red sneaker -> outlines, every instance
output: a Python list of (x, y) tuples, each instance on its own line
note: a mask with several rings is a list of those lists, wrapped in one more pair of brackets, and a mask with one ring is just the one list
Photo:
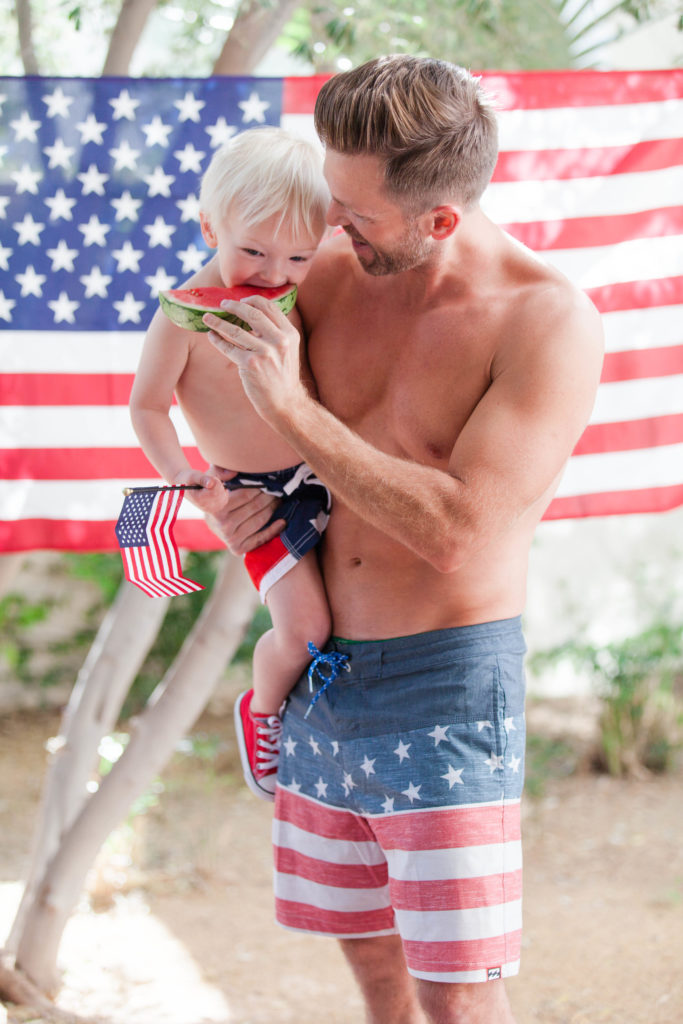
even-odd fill
[(275, 789), (280, 747), (282, 723), (278, 715), (253, 715), (250, 708), (254, 690), (249, 690), (239, 695), (235, 703), (234, 714), (236, 732), (245, 781), (254, 794), (266, 800), (273, 801)]

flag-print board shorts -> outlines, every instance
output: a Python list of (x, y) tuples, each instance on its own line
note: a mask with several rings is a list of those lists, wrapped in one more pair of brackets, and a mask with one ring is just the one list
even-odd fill
[(275, 538), (245, 555), (245, 566), (264, 603), (269, 588), (295, 566), (302, 557), (318, 543), (328, 523), (331, 503), (330, 492), (305, 463), (282, 470), (265, 473), (240, 473), (223, 484), (227, 490), (255, 488), (282, 500), (268, 523), (281, 519), (287, 521), (283, 531)]
[(338, 673), (311, 709), (309, 682), (305, 674), (290, 696), (284, 715), (274, 826), (276, 917), (284, 927), (342, 938), (400, 934), (409, 971), (418, 978), (447, 982), (478, 982), (514, 975), (520, 967), (522, 863), (519, 806), (523, 783), (525, 735), (523, 657), (526, 650), (519, 617), (381, 641), (357, 642), (332, 639), (312, 673), (317, 683)]

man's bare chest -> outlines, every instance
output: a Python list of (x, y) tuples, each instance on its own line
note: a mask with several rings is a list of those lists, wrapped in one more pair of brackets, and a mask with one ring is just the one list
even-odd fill
[(418, 318), (374, 310), (348, 316), (330, 315), (309, 338), (309, 357), (322, 403), (355, 431), (382, 450), (434, 465), (447, 461), (459, 433), (489, 385), (494, 344), (490, 330), (474, 331), (471, 324), (456, 316), (424, 315)]

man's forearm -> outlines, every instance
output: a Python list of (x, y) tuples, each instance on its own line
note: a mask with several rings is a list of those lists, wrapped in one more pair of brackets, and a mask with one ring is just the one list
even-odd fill
[(338, 420), (317, 401), (302, 393), (299, 399), (272, 419), (272, 425), (295, 449), (340, 500), (365, 520), (397, 540), (442, 571), (452, 571), (460, 560), (468, 539), (466, 504), (463, 485), (448, 473), (382, 452)]

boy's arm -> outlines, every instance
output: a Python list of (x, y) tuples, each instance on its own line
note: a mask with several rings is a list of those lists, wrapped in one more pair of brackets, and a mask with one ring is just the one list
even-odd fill
[(183, 452), (174, 426), (169, 414), (176, 385), (186, 365), (189, 354), (189, 333), (175, 326), (159, 309), (153, 319), (145, 337), (142, 353), (130, 396), (130, 413), (133, 426), (144, 452), (161, 475), (170, 483), (185, 482), (176, 480), (177, 475), (189, 469), (190, 465)]
[(144, 452), (163, 478), (171, 484), (200, 485), (204, 490), (187, 492), (189, 499), (207, 514), (220, 515), (228, 504), (229, 495), (216, 475), (193, 469), (183, 451), (169, 413), (175, 388), (189, 358), (190, 333), (176, 326), (159, 310), (155, 315), (146, 334), (141, 358), (135, 378), (130, 399), (130, 412), (133, 426)]

